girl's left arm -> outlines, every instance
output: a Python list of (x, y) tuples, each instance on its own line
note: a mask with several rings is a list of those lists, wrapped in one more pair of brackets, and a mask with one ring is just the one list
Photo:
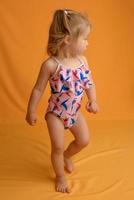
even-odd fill
[(93, 102), (94, 100), (96, 102), (97, 101), (96, 98), (96, 88), (92, 78), (91, 78), (91, 74), (90, 77), (90, 81), (92, 79), (92, 85), (90, 86), (91, 87), (85, 90), (89, 103)]
[[(89, 81), (85, 88), (85, 90), (88, 100), (86, 107), (87, 111), (91, 112), (96, 113), (99, 111), (99, 108), (97, 104), (96, 93), (96, 89), (95, 84), (92, 77), (91, 73), (89, 74), (88, 75), (88, 79)], [(84, 59), (85, 64), (87, 67), (88, 70), (88, 64), (87, 60), (85, 56), (83, 56), (83, 61)]]
[(92, 86), (91, 84), (90, 88), (86, 89), (85, 91), (88, 98), (88, 101), (86, 105), (86, 110), (89, 112), (96, 114), (98, 111), (99, 113), (99, 108), (97, 104), (96, 96), (96, 92), (95, 85), (92, 80)]

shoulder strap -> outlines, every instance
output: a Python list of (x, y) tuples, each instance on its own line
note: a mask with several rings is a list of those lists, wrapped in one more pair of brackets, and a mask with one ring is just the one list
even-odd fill
[(77, 57), (81, 64), (84, 64), (83, 60), (78, 56), (79, 57)]
[(59, 62), (54, 56), (50, 57), (55, 60), (57, 63), (57, 67), (55, 71), (52, 75), (51, 78), (56, 74), (59, 68), (60, 67)]
[(53, 56), (51, 57), (59, 64), (60, 63), (58, 59)]

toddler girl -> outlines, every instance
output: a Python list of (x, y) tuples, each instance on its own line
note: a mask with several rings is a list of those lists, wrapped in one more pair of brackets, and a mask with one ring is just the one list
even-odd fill
[[(52, 165), (56, 175), (55, 182), (55, 189), (59, 192), (70, 192), (70, 188), (68, 186), (67, 180), (64, 173), (64, 169), (70, 173), (74, 170), (74, 166), (70, 158), (89, 144), (89, 133), (88, 126), (84, 117), (80, 111), (81, 103), (85, 90), (88, 100), (86, 107), (87, 112), (97, 113), (99, 110), (96, 99), (95, 85), (91, 76), (91, 71), (88, 67), (88, 64), (86, 58), (83, 54), (87, 47), (88, 43), (88, 36), (90, 32), (90, 24), (88, 18), (80, 13), (69, 9), (65, 10), (56, 10), (49, 30), (49, 36), (47, 48), (47, 52), (49, 56), (42, 64), (40, 70), (36, 83), (32, 90), (27, 109), (26, 121), (31, 125), (35, 125), (37, 120), (36, 115), (36, 108), (49, 80), (51, 91), (51, 95), (48, 101), (48, 106), (45, 113), (45, 117), (51, 142), (51, 157)], [(74, 136), (74, 140), (69, 145), (64, 152), (64, 133), (65, 129), (69, 129)]]

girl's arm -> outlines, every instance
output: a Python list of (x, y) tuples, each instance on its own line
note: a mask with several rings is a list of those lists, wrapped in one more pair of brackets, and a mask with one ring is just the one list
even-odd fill
[[(86, 110), (89, 112), (91, 112), (95, 114), (99, 111), (99, 108), (96, 102), (96, 91), (94, 82), (92, 78), (91, 73), (90, 73), (88, 78), (90, 82), (91, 84), (92, 82), (92, 84), (88, 86), (85, 90), (86, 94), (88, 98), (88, 101), (86, 105)], [(88, 63), (85, 57), (83, 57), (84, 60), (87, 67), (88, 67)]]
[(97, 101), (96, 98), (96, 92), (95, 85), (93, 82), (93, 86), (92, 84), (90, 88), (85, 90), (86, 94), (88, 98), (89, 103), (93, 102), (94, 100), (96, 102)]
[[(92, 85), (91, 84), (89, 88), (85, 90), (89, 103), (95, 101), (96, 101), (96, 91), (95, 84), (91, 75), (90, 73), (89, 77), (90, 81), (91, 81)], [(83, 56), (82, 57), (84, 61), (86, 66), (88, 67), (88, 63), (86, 58), (87, 57)]]
[(51, 65), (50, 61), (46, 61), (42, 63), (38, 77), (34, 87), (33, 87), (29, 100), (27, 109), (27, 113), (30, 114), (35, 113), (37, 106), (42, 95), (46, 87), (48, 80), (51, 75)]

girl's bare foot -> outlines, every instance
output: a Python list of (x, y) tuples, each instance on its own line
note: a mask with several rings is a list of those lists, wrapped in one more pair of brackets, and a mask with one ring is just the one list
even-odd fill
[(71, 160), (71, 159), (68, 158), (64, 156), (65, 169), (70, 173), (74, 170), (74, 166)]
[(56, 190), (57, 192), (61, 192), (66, 193), (64, 192), (69, 193), (70, 193), (70, 189), (68, 187), (67, 181), (65, 177), (66, 176), (56, 176), (56, 180), (55, 183)]

